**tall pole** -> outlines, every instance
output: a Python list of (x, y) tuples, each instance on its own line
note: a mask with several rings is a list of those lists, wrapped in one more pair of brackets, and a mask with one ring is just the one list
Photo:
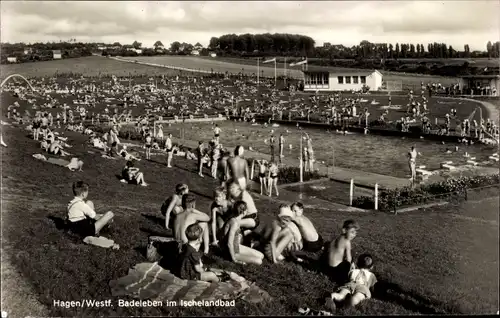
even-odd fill
[(286, 58), (285, 56), (284, 63), (284, 84), (286, 88), (287, 71), (286, 66)]
[(275, 84), (275, 88), (276, 90), (277, 80), (277, 71), (276, 66), (277, 68), (277, 62), (275, 57), (274, 64), (275, 64), (274, 66), (274, 70)]
[(303, 137), (302, 130), (300, 133), (300, 161), (299, 165), (300, 171), (300, 180), (299, 180), (302, 184), (303, 180), (303, 147), (302, 143)]
[(257, 85), (259, 85), (260, 76), (259, 63), (260, 58), (257, 58)]

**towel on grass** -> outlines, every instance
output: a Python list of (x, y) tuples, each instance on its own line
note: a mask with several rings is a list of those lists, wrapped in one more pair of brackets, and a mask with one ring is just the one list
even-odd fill
[(180, 279), (156, 263), (139, 263), (134, 268), (130, 269), (128, 275), (119, 279), (110, 281), (109, 285), (113, 296), (129, 296), (140, 299), (163, 300), (161, 301), (173, 300), (177, 301), (182, 300), (226, 300), (241, 299), (253, 303), (257, 303), (271, 299), (269, 294), (237, 274), (228, 271), (228, 273), (231, 278), (228, 282), (211, 283), (200, 281), (191, 281)]
[(74, 157), (69, 161), (64, 159), (58, 158), (46, 158), (44, 155), (40, 154), (33, 154), (35, 155), (31, 155), (36, 159), (41, 160), (46, 162), (64, 167), (66, 167), (73, 171), (79, 169), (80, 171), (83, 166), (83, 161), (79, 160), (78, 158)]

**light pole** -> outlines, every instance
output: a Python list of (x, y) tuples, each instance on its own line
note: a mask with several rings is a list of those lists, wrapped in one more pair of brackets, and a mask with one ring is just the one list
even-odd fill
[(301, 129), (300, 134), (300, 159), (299, 168), (300, 172), (299, 181), (301, 184), (303, 181), (303, 168), (304, 170), (303, 163), (303, 144), (302, 146), (303, 134)]

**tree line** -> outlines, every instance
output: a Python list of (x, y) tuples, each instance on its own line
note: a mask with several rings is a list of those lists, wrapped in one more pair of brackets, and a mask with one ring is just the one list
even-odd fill
[(326, 42), (323, 46), (316, 47), (313, 39), (307, 36), (294, 34), (283, 34), (279, 33), (273, 34), (246, 34), (241, 35), (229, 34), (211, 38), (208, 48), (222, 55), (235, 56), (299, 56), (313, 58), (348, 59), (387, 59), (410, 58), (478, 58), (483, 57), (498, 58), (500, 53), (500, 41), (493, 43), (489, 41), (486, 46), (486, 51), (475, 51), (471, 52), (468, 44), (464, 45), (463, 50), (458, 49), (444, 43), (413, 44), (401, 43), (390, 44), (386, 43), (372, 43), (368, 41), (363, 41), (357, 46), (332, 45)]

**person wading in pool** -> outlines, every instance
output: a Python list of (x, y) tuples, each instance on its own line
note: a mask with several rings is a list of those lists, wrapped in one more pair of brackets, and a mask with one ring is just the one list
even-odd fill
[(226, 180), (232, 179), (239, 184), (242, 190), (246, 190), (247, 181), (249, 178), (249, 169), (247, 161), (243, 158), (244, 150), (243, 146), (237, 146), (234, 153), (235, 157), (229, 159), (227, 163), (226, 174)]

